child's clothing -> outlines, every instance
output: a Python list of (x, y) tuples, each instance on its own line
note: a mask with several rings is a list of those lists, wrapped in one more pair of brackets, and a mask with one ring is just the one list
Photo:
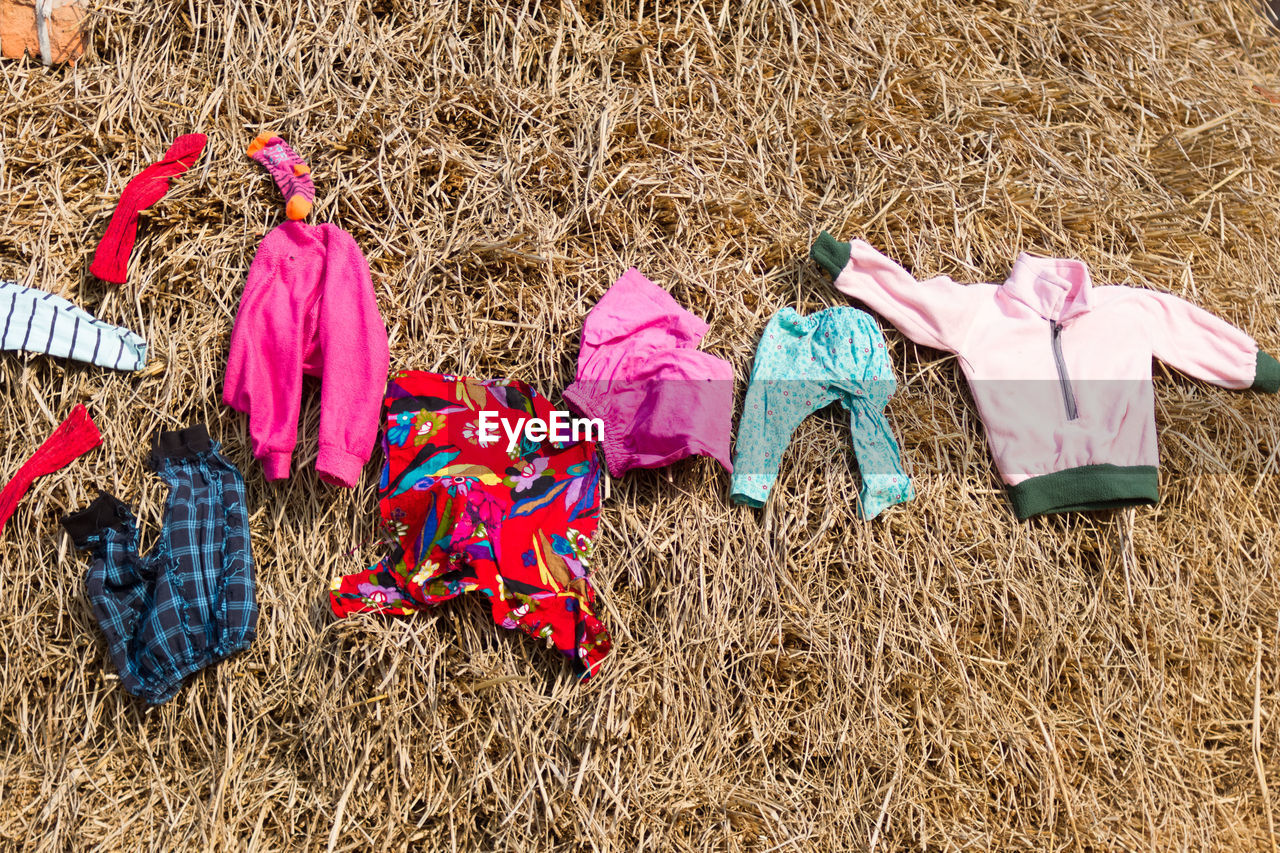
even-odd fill
[(809, 414), (837, 400), (850, 414), (851, 436), (861, 475), (858, 510), (861, 518), (872, 519), (889, 506), (911, 500), (915, 495), (909, 478), (900, 465), (900, 451), (883, 411), (896, 388), (882, 333), (870, 315), (850, 307), (835, 307), (804, 317), (787, 307), (771, 318), (758, 345), (738, 434), (731, 499), (757, 508), (765, 505), (792, 433)]
[(184, 678), (247, 647), (255, 637), (258, 612), (244, 483), (238, 470), (220, 454), (220, 447), (201, 424), (184, 430), (159, 434), (148, 463), (171, 488), (160, 538), (148, 556), (138, 555), (136, 520), (126, 505), (104, 492), (84, 510), (65, 517), (62, 523), (78, 547), (91, 550), (94, 559), (86, 578), (87, 595), (125, 689), (155, 706), (175, 696)]
[(97, 427), (90, 417), (84, 405), (80, 404), (74, 407), (70, 415), (50, 435), (35, 452), (18, 470), (0, 493), (0, 533), (14, 512), (18, 503), (26, 493), (35, 479), (58, 471), (80, 456), (101, 444), (102, 440)]
[(23, 286), (11, 281), (0, 281), (0, 349), (41, 353), (57, 357), (66, 357), (108, 368), (125, 371), (139, 371), (146, 365), (147, 345), (143, 338), (127, 329), (104, 323), (56, 294)]
[(179, 176), (192, 166), (199, 157), (206, 144), (206, 135), (196, 133), (179, 136), (166, 152), (162, 159), (144, 169), (127, 184), (95, 253), (89, 270), (93, 275), (107, 282), (124, 283), (127, 279), (127, 264), (136, 239), (140, 212), (150, 207), (166, 195), (172, 178)]
[(942, 275), (922, 282), (864, 242), (840, 243), (823, 231), (810, 253), (833, 275), (836, 288), (870, 306), (919, 344), (958, 354), (987, 434), (988, 442), (1019, 519), (1039, 514), (1155, 503), (1158, 499), (1158, 462), (1151, 366), (1153, 356), (1188, 374), (1230, 389), (1280, 390), (1280, 365), (1241, 330), (1177, 297), (1150, 290), (1124, 286), (1094, 286), (1084, 262), (1020, 255), (1005, 283), (961, 285)]
[(286, 217), (291, 220), (303, 220), (311, 211), (314, 204), (315, 190), (309, 166), (282, 138), (263, 132), (252, 142), (247, 151), (248, 155), (267, 169), (286, 200)]
[(373, 450), (378, 427), (379, 402), (389, 367), (388, 337), (372, 286), (368, 264), (351, 235), (332, 224), (311, 225), (291, 219), (265, 236), (251, 265), (234, 326), (223, 398), (228, 405), (249, 415), (254, 457), (260, 460), (267, 480), (287, 479), (296, 442), (303, 374), (321, 377), (321, 408), (317, 470), (322, 479), (334, 485), (353, 487)]
[(580, 413), (603, 421), (602, 447), (610, 473), (619, 478), (629, 469), (661, 467), (695, 454), (713, 457), (732, 472), (729, 450), (733, 400), (733, 368), (727, 361), (695, 349), (709, 327), (704, 321), (682, 308), (669, 294), (632, 268), (619, 278), (588, 315), (584, 323), (576, 380), (563, 392), (564, 399)]
[[(594, 441), (517, 440), (513, 448), (507, 435), (532, 416), (550, 422), (551, 405), (526, 383), (507, 380), (481, 380), (404, 370), (394, 375), (388, 387), (383, 445), (386, 457), (379, 489), (382, 519), (399, 543), (391, 553), (371, 569), (336, 578), (331, 585), (331, 608), (339, 618), (363, 611), (407, 615), (467, 592), (479, 591), (488, 596), (495, 623), (551, 642), (569, 658), (578, 676), (589, 679), (611, 647), (609, 634), (595, 613), (595, 594), (588, 576), (591, 542), (597, 525), (599, 469)], [(483, 414), (492, 421), (492, 433), (486, 433)]]

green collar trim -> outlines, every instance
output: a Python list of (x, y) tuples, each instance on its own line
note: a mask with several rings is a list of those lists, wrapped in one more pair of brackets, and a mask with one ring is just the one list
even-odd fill
[(1019, 520), (1044, 514), (1111, 509), (1137, 505), (1153, 505), (1159, 502), (1158, 469), (1154, 466), (1122, 466), (1101, 464), (1078, 467), (1031, 478), (1007, 489)]

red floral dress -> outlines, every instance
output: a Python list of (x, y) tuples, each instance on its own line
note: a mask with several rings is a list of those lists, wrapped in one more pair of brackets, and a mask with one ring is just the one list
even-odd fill
[[(592, 540), (598, 520), (600, 470), (594, 441), (534, 441), (509, 438), (529, 417), (551, 421), (551, 404), (526, 383), (510, 380), (483, 380), (404, 370), (392, 376), (385, 399), (384, 464), (379, 490), (382, 519), (398, 541), (392, 552), (372, 568), (334, 579), (330, 594), (332, 611), (341, 618), (360, 611), (407, 615), (466, 592), (479, 591), (489, 597), (495, 623), (551, 642), (569, 658), (581, 679), (589, 679), (611, 647), (608, 631), (596, 616), (595, 593), (588, 576)], [(480, 413), (490, 412), (487, 432)]]

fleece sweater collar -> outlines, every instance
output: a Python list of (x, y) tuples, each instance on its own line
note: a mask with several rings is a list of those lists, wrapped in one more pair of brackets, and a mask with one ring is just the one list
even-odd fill
[(1043, 258), (1023, 253), (1018, 257), (1008, 278), (1001, 287), (1001, 295), (1030, 307), (1044, 319), (1060, 322), (1065, 322), (1091, 309), (1091, 278), (1087, 265), (1077, 260)]

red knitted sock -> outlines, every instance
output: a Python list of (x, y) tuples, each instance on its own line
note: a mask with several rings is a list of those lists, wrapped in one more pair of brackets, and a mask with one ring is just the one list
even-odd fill
[(36, 478), (58, 471), (83, 454), (101, 444), (102, 440), (96, 425), (89, 416), (83, 404), (76, 406), (66, 420), (62, 422), (31, 457), (19, 469), (0, 493), (0, 534), (18, 504)]
[(127, 278), (127, 263), (136, 239), (139, 213), (152, 205), (163, 197), (169, 188), (169, 180), (185, 172), (199, 157), (206, 143), (206, 136), (202, 134), (187, 134), (177, 138), (160, 161), (149, 166), (132, 179), (126, 186), (104, 234), (96, 250), (90, 269), (91, 273), (104, 281), (123, 284)]

